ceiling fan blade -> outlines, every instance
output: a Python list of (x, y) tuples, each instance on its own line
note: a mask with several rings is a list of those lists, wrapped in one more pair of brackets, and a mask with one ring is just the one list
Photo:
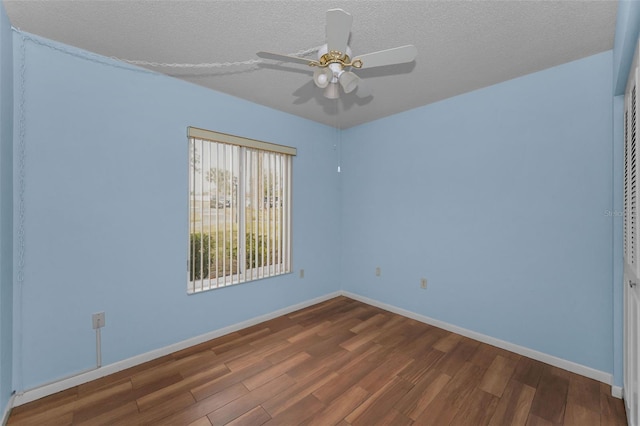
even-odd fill
[(299, 57), (280, 54), (268, 52), (260, 51), (256, 55), (261, 58), (265, 59), (269, 59), (286, 62), (300, 63), (301, 64), (309, 65), (315, 61), (304, 58)]
[(326, 34), (328, 51), (338, 51), (346, 54), (346, 51), (349, 35), (351, 28), (353, 17), (349, 14), (341, 9), (329, 9), (327, 13)]
[(417, 55), (417, 48), (413, 44), (375, 52), (359, 56), (353, 60), (359, 59), (362, 63), (362, 68), (368, 68), (395, 64), (409, 62), (413, 61)]

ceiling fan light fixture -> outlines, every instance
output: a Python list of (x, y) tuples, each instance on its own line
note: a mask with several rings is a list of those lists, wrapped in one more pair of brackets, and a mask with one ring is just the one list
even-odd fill
[(333, 74), (331, 70), (327, 68), (319, 68), (314, 71), (313, 80), (317, 87), (322, 88), (326, 88), (330, 84), (333, 77)]
[(359, 79), (355, 73), (351, 72), (342, 72), (339, 77), (339, 82), (343, 89), (345, 93), (349, 93), (356, 89), (358, 85)]
[(336, 99), (340, 96), (339, 95), (338, 83), (332, 83), (328, 84), (324, 91), (324, 96), (329, 99)]

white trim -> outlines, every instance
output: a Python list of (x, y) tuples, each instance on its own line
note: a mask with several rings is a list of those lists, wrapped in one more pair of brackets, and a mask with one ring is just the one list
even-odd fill
[(126, 369), (213, 339), (298, 310), (340, 296), (342, 292), (338, 291), (305, 301), (253, 318), (219, 329), (154, 350), (95, 369), (80, 373), (76, 375), (18, 393), (14, 397), (13, 406), (19, 406), (53, 394)]
[(9, 417), (11, 411), (14, 405), (15, 395), (14, 393), (13, 395), (11, 395), (4, 410), (0, 423), (3, 426), (7, 424)]
[[(525, 347), (476, 332), (419, 314), (363, 296), (346, 291), (342, 291), (343, 295), (370, 305), (431, 325), (480, 341), (551, 365), (610, 385), (614, 382), (612, 374), (544, 353)], [(612, 395), (617, 397), (619, 387), (612, 387)]]

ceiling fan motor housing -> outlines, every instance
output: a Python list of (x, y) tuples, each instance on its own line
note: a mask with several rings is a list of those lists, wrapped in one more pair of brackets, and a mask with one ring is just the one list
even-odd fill
[(341, 75), (344, 71), (345, 64), (349, 64), (351, 54), (351, 50), (347, 45), (346, 52), (328, 51), (327, 43), (318, 50), (318, 62), (322, 65), (314, 73), (314, 81), (317, 86), (324, 89), (329, 84), (338, 82)]

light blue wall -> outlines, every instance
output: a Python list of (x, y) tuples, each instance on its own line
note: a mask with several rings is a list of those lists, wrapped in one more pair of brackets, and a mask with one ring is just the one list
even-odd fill
[(4, 411), (13, 390), (12, 378), (13, 324), (13, 267), (12, 244), (13, 222), (12, 224), (13, 196), (12, 186), (13, 182), (12, 152), (13, 138), (13, 77), (12, 30), (4, 9), (4, 5), (0, 3), (0, 414)]
[[(612, 219), (604, 213), (612, 208), (612, 55), (610, 51), (347, 130), (342, 134), (342, 190), (343, 288), (348, 291), (587, 366), (612, 373)], [(420, 290), (420, 277), (428, 278), (428, 290)], [(375, 266), (381, 267), (381, 277), (374, 276)]]
[[(106, 327), (102, 330), (103, 364), (108, 364), (338, 290), (338, 255), (340, 218), (334, 129), (160, 75), (121, 67), (118, 63), (45, 40), (35, 38), (24, 41), (26, 54), (25, 101), (26, 114), (25, 277), (20, 298), (21, 335), (19, 379), (24, 390), (95, 366), (95, 336), (91, 326), (91, 313), (106, 311)], [(191, 296), (186, 295), (187, 223), (187, 125), (298, 147), (298, 156), (294, 159), (293, 222), (294, 266), (296, 273)], [(305, 279), (298, 278), (299, 268), (305, 268)], [(17, 45), (23, 42), (18, 34)]]

